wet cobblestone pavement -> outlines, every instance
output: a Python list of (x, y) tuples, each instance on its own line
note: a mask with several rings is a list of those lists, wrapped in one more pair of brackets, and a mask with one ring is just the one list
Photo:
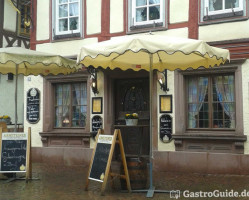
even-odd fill
[[(106, 200), (127, 200), (125, 199), (133, 200), (146, 199), (146, 193), (131, 193), (131, 194), (121, 191), (120, 184), (118, 179), (113, 180), (114, 188), (112, 188), (110, 182), (108, 182), (104, 197), (100, 195), (101, 183), (93, 181), (90, 181), (88, 191), (84, 191), (86, 176), (88, 168), (87, 167), (63, 166), (50, 166), (43, 164), (33, 164), (33, 178), (39, 178), (39, 180), (32, 180), (27, 183), (22, 180), (18, 180), (10, 182), (6, 182), (6, 180), (0, 180), (0, 200), (99, 200), (97, 199)], [(218, 190), (224, 192), (236, 191), (240, 193), (244, 191), (249, 191), (249, 176), (217, 175), (212, 175), (190, 174), (166, 172), (162, 173), (158, 173), (154, 172), (154, 185), (157, 190), (180, 190), (181, 192), (179, 199), (231, 199), (236, 200), (245, 199), (249, 199), (249, 197), (235, 197), (225, 198), (223, 197), (183, 198), (183, 190), (188, 190), (191, 192), (200, 192), (198, 191), (208, 192)], [(169, 193), (155, 193), (153, 199), (160, 200), (172, 199)], [(5, 177), (0, 174), (1, 179)]]

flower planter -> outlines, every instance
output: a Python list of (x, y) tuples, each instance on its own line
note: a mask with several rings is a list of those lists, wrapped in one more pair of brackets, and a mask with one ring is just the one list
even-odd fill
[(138, 123), (138, 119), (125, 119), (126, 123), (126, 125), (131, 126), (137, 125)]
[(1, 120), (0, 118), (0, 122), (5, 122), (6, 124), (10, 124), (11, 123), (11, 119), (9, 118), (2, 118)]

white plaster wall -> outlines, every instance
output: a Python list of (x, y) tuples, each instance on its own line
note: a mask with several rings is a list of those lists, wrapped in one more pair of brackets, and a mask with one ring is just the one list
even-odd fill
[[(32, 76), (28, 76), (24, 77), (24, 106), (25, 104), (24, 109), (24, 132), (28, 132), (28, 127), (31, 127), (31, 138), (32, 144), (31, 142), (32, 147), (42, 147), (41, 136), (40, 138), (39, 132), (41, 132), (43, 131), (42, 127), (43, 121), (43, 117), (42, 113), (43, 109), (43, 78), (40, 76), (36, 76), (30, 75)], [(37, 88), (40, 92), (40, 97), (41, 95), (40, 102), (40, 120), (35, 124), (30, 124), (26, 119), (26, 115), (27, 95), (26, 97), (28, 90), (31, 88)]]
[(124, 22), (123, 15), (123, 0), (110, 0), (110, 33), (116, 33), (124, 31), (123, 22)]
[(86, 30), (88, 35), (99, 33), (101, 32), (101, 0), (88, 0), (86, 1), (87, 19), (87, 30)]
[[(248, 38), (249, 26), (249, 21), (247, 20), (245, 21), (234, 22), (231, 24), (232, 23), (224, 23), (209, 25), (203, 26), (199, 26), (199, 38), (200, 40), (209, 41), (217, 41), (237, 39), (240, 38), (240, 39), (244, 38)], [(232, 28), (231, 27), (232, 24)]]
[(179, 23), (188, 21), (189, 9), (189, 0), (172, 0), (174, 1), (170, 1), (170, 17), (169, 19), (171, 24), (175, 23)]
[(38, 51), (50, 53), (57, 54), (63, 56), (77, 56), (82, 46), (84, 45), (98, 42), (97, 38), (88, 38), (90, 39), (78, 40), (74, 40), (62, 42), (50, 43), (39, 44), (36, 46), (36, 50)]
[(170, 140), (172, 141), (168, 143), (165, 143), (161, 141), (159, 133), (160, 129), (160, 116), (166, 113), (160, 113), (159, 96), (162, 95), (172, 95), (172, 113), (168, 113), (172, 118), (172, 134), (175, 134), (175, 114), (174, 97), (175, 97), (174, 90), (174, 72), (168, 70), (167, 73), (167, 81), (169, 90), (167, 93), (162, 90), (161, 89), (159, 83), (157, 85), (157, 101), (158, 123), (158, 151), (175, 151), (175, 149), (174, 140)]
[[(13, 124), (15, 121), (15, 77), (14, 75), (14, 80), (7, 80), (7, 75), (2, 75), (1, 73), (0, 78), (0, 92), (0, 116), (5, 115), (11, 116), (11, 120)], [(24, 96), (24, 92), (23, 75), (18, 75), (18, 79), (17, 98), (17, 107), (18, 123), (23, 123), (24, 108), (24, 104), (23, 100)]]
[[(104, 105), (103, 107), (104, 103), (104, 73), (101, 71), (99, 71), (97, 75), (97, 85), (99, 93), (95, 95), (94, 94), (91, 90), (90, 111), (90, 127), (92, 127), (92, 120), (93, 116), (98, 115), (102, 117), (103, 123), (103, 127), (102, 127), (104, 130)], [(92, 97), (102, 97), (102, 101), (103, 101), (102, 107), (103, 111), (102, 114), (92, 114)], [(94, 148), (95, 141), (92, 137), (90, 140), (90, 148)], [(90, 131), (92, 131), (91, 129)]]
[(3, 26), (4, 30), (6, 30), (14, 32), (16, 31), (16, 25), (17, 13), (15, 9), (13, 8), (8, 0), (5, 0), (4, 5), (4, 22)]
[(3, 39), (3, 48), (6, 47), (7, 47), (8, 43), (5, 38), (4, 36)]
[(49, 25), (50, 27), (49, 18), (49, 13), (50, 9), (49, 4), (50, 6), (50, 0), (37, 0), (37, 8), (40, 8), (38, 9), (37, 10), (37, 22), (36, 27), (37, 25), (36, 37), (38, 41), (41, 40), (45, 40), (49, 39)]
[[(247, 59), (245, 63), (242, 66), (242, 85), (243, 103), (243, 115), (244, 131), (244, 135), (249, 136), (249, 100), (249, 60)], [(247, 140), (244, 145), (244, 152), (245, 154), (249, 154), (249, 141)]]

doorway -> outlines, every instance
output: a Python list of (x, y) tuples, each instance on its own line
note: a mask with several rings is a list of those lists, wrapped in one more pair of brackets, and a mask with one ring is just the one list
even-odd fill
[[(114, 79), (114, 103), (115, 101), (114, 110), (114, 114), (115, 118), (114, 122), (115, 124), (114, 128), (120, 128), (121, 130), (124, 146), (125, 152), (127, 156), (143, 156), (147, 157), (149, 154), (149, 116), (150, 118), (149, 111), (149, 77), (136, 77), (132, 78)], [(139, 118), (137, 126), (125, 126), (125, 114), (137, 113)]]

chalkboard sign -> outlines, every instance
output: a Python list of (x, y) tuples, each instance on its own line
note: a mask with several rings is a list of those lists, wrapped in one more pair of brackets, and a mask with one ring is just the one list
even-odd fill
[(2, 133), (1, 143), (0, 145), (1, 147), (0, 152), (1, 150), (0, 158), (1, 156), (0, 165), (0, 171), (3, 172), (26, 172), (26, 164), (27, 146), (28, 134), (24, 133), (12, 133), (4, 132), (6, 133)]
[(169, 115), (162, 115), (160, 118), (160, 139), (164, 142), (170, 142), (172, 139), (172, 117)]
[(96, 132), (97, 133), (99, 128), (100, 130), (102, 127), (102, 118), (99, 116), (97, 115), (93, 117), (92, 120), (92, 132)]
[(107, 164), (109, 156), (112, 143), (113, 139), (113, 136), (111, 135), (99, 135), (93, 161), (90, 173), (89, 179), (95, 180), (96, 181), (103, 182), (105, 174)]
[(29, 121), (29, 123), (33, 123), (33, 124), (38, 122), (40, 118), (40, 94), (39, 90), (35, 88), (31, 88), (27, 93), (27, 121)]

